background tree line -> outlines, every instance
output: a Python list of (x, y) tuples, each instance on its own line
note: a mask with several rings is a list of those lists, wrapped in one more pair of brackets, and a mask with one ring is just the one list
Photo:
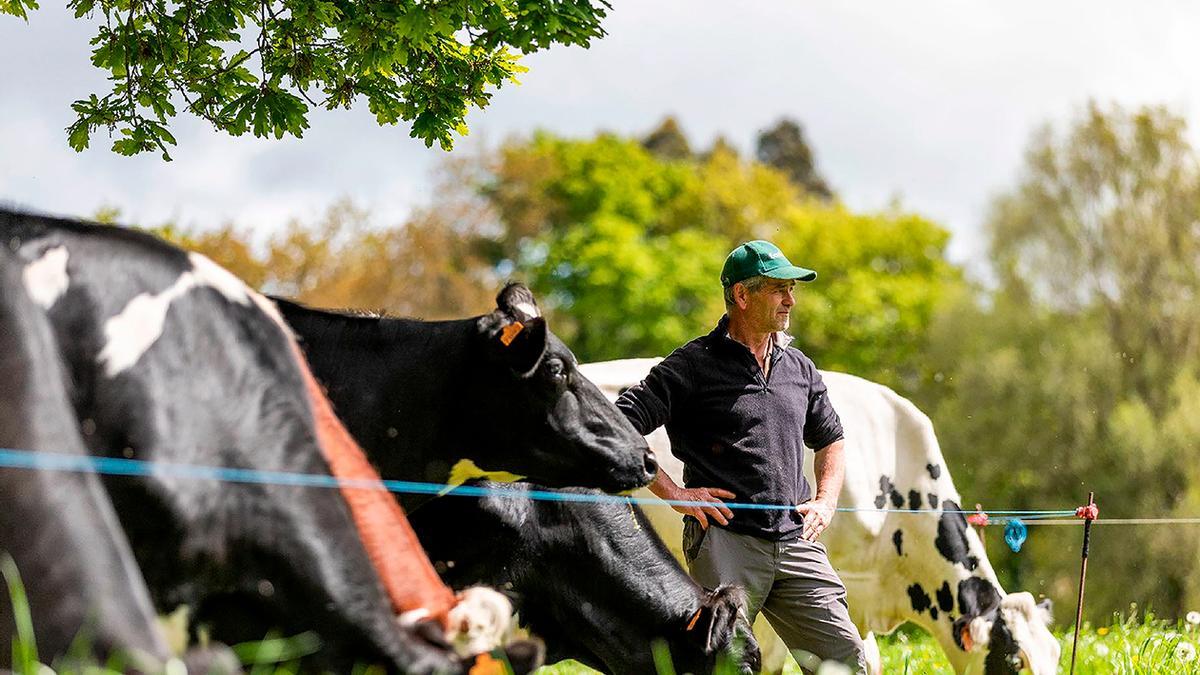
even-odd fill
[[(787, 119), (760, 133), (751, 158), (721, 139), (698, 151), (671, 117), (642, 139), (603, 134), (580, 140), (538, 132), (477, 156), (447, 159), (434, 202), (402, 224), (382, 228), (350, 203), (335, 204), (318, 223), (293, 223), (263, 241), (233, 226), (191, 232), (167, 224), (156, 230), (217, 260), (253, 285), (322, 306), (372, 308), (402, 315), (443, 318), (484, 312), (504, 279), (519, 278), (533, 286), (556, 332), (586, 361), (662, 354), (710, 328), (723, 311), (717, 274), (728, 250), (748, 238), (769, 238), (821, 277), (799, 291), (792, 330), (800, 346), (827, 369), (846, 371), (889, 384), (931, 414), (963, 500), (993, 508), (1068, 508), (1096, 489), (1105, 517), (1200, 515), (1200, 303), (1200, 179), (1183, 120), (1160, 107), (1131, 111), (1090, 105), (1067, 130), (1044, 129), (1034, 136), (1018, 183), (996, 198), (986, 219), (990, 256), (979, 283), (945, 257), (949, 233), (936, 223), (900, 208), (861, 214), (845, 207), (820, 173), (800, 125)], [(1195, 527), (1101, 526), (1095, 534), (1088, 611), (1098, 618), (1136, 601), (1172, 616), (1200, 606), (1200, 538)], [(1006, 587), (1047, 593), (1064, 607), (1073, 606), (1080, 534), (1077, 528), (1033, 528), (1024, 552), (1012, 555), (991, 530), (988, 551)]]

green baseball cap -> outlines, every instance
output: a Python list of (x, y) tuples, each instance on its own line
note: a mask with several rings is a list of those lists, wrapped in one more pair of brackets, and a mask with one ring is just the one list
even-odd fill
[(805, 282), (812, 282), (818, 276), (815, 271), (793, 265), (774, 244), (761, 240), (755, 240), (740, 245), (730, 253), (724, 264), (721, 275), (722, 286), (727, 287), (754, 276), (763, 276), (776, 279), (793, 279)]

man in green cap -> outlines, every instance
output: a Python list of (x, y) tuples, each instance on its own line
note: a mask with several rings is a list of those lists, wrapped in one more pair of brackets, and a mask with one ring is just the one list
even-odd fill
[[(708, 588), (735, 583), (747, 591), (751, 621), (761, 609), (807, 673), (822, 660), (840, 661), (863, 673), (866, 669), (862, 642), (849, 617), (845, 589), (817, 538), (833, 518), (844, 475), (843, 436), (840, 420), (828, 399), (822, 377), (811, 359), (790, 344), (789, 325), (795, 283), (814, 281), (816, 272), (792, 264), (777, 247), (767, 241), (750, 241), (730, 252), (721, 274), (727, 312), (711, 332), (680, 347), (653, 368), (644, 380), (621, 395), (616, 404), (644, 436), (665, 424), (674, 454), (685, 464), (682, 488), (661, 470), (649, 488), (660, 497), (671, 500), (707, 502), (712, 506), (675, 507), (685, 515), (684, 551), (692, 576)], [(815, 496), (803, 472), (805, 446), (815, 449)], [(786, 509), (744, 509), (735, 514), (721, 500), (768, 505), (794, 505)]]

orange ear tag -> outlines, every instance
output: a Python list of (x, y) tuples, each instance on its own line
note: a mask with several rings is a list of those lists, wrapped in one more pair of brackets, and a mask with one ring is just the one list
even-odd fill
[(500, 336), (500, 340), (505, 347), (510, 346), (517, 336), (523, 329), (524, 327), (522, 323), (518, 321), (514, 321), (514, 322), (504, 327)]
[(503, 675), (508, 671), (503, 662), (496, 659), (487, 653), (482, 653), (477, 656), (475, 662), (469, 670), (469, 675)]
[(970, 624), (964, 626), (960, 633), (960, 637), (964, 651), (969, 652), (973, 649), (973, 641), (970, 630)]

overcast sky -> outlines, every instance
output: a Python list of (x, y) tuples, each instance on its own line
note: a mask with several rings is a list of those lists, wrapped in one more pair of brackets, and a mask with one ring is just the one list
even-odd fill
[[(906, 207), (939, 221), (953, 232), (952, 255), (960, 261), (975, 258), (982, 248), (981, 224), (991, 195), (1012, 185), (1032, 131), (1045, 121), (1063, 125), (1092, 98), (1129, 105), (1164, 102), (1190, 119), (1194, 140), (1200, 127), (1200, 3), (1181, 0), (1112, 2), (1093, 0), (802, 1), (615, 0), (605, 37), (589, 49), (558, 48), (526, 58), (522, 86), (505, 86), (487, 109), (470, 114), (471, 135), (454, 152), (467, 152), (539, 128), (585, 137), (601, 129), (641, 135), (667, 114), (676, 114), (696, 146), (705, 147), (719, 133), (749, 152), (755, 133), (786, 114), (801, 121), (817, 154), (818, 165), (850, 208), (878, 210), (898, 195)], [(68, 104), (108, 84), (88, 62), (92, 26), (72, 18), (57, 0), (49, 0), (25, 22), (0, 16), (0, 199), (57, 213), (87, 216), (103, 205), (118, 207), (126, 220), (150, 225), (172, 219), (199, 226), (230, 221), (262, 229), (276, 228), (293, 216), (312, 221), (339, 197), (350, 197), (389, 224), (431, 199), (431, 171), (445, 154), (408, 138), (407, 126), (378, 127), (364, 106), (352, 111), (314, 112), (305, 138), (276, 141), (221, 136), (194, 119), (179, 116), (172, 126), (179, 143), (168, 165), (152, 153), (129, 159), (111, 154), (107, 137), (98, 137), (84, 154), (69, 150), (64, 129), (74, 119)]]

